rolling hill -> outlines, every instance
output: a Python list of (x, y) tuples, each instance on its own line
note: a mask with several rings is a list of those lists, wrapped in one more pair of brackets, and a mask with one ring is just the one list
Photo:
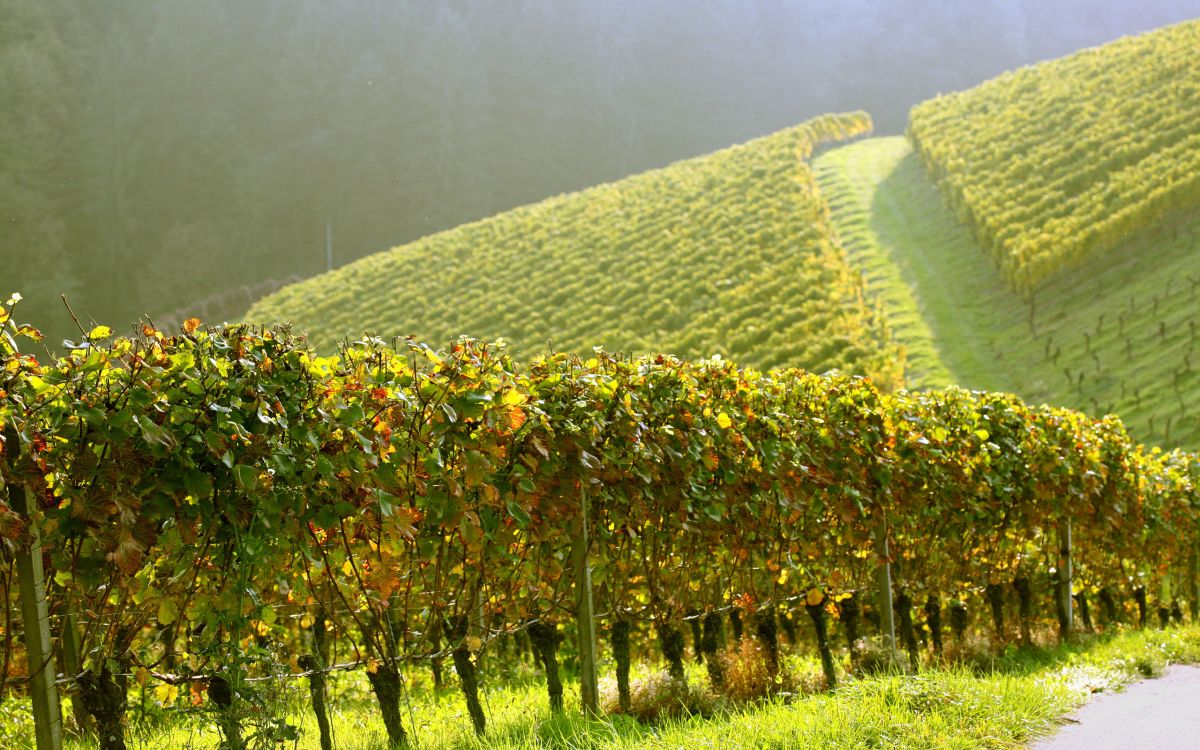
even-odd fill
[(851, 268), (829, 225), (829, 216), (806, 161), (817, 145), (860, 135), (870, 130), (870, 118), (861, 113), (824, 117), (742, 145), (573, 194), (564, 195), (431, 236), (281, 290), (257, 303), (246, 316), (251, 321), (291, 321), (308, 331), (315, 346), (329, 350), (342, 338), (368, 332), (385, 337), (411, 334), (429, 342), (446, 343), (463, 334), (482, 339), (504, 338), (518, 357), (550, 349), (588, 352), (594, 346), (630, 353), (668, 352), (685, 357), (723, 356), (762, 367), (789, 365), (870, 374), (886, 387), (898, 385), (903, 355), (874, 309), (864, 303), (860, 275)]
[(1019, 290), (1029, 290), (1057, 273), (1127, 241), (1129, 235), (1200, 201), (1200, 66), (1200, 23), (1197, 19), (1008, 73), (964, 92), (933, 98), (913, 108), (907, 132), (918, 154), (963, 222), (970, 226)]
[(906, 137), (860, 138), (870, 127), (865, 114), (830, 116), (726, 150), (506, 213), (406, 245), (288, 288), (259, 302), (246, 317), (254, 322), (295, 321), (324, 349), (365, 330), (384, 336), (412, 334), (437, 344), (461, 335), (508, 339), (520, 357), (548, 347), (584, 351), (595, 345), (631, 352), (669, 352), (689, 358), (717, 354), (759, 366), (791, 365), (869, 373), (889, 387), (925, 388), (956, 384), (1123, 417), (1137, 439), (1168, 446), (1200, 447), (1200, 415), (1189, 407), (1200, 395), (1200, 161), (1200, 69), (1189, 52), (1200, 47), (1200, 21), (1185, 23), (1010, 73), (967, 91), (917, 105)]

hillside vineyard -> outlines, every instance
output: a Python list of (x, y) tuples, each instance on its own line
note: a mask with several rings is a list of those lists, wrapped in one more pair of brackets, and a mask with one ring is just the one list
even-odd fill
[(368, 331), (384, 336), (413, 334), (426, 341), (448, 342), (460, 335), (506, 339), (514, 356), (525, 359), (549, 349), (585, 353), (595, 346), (631, 353), (669, 352), (682, 357), (722, 355), (755, 367), (798, 366), (821, 371), (835, 368), (870, 376), (890, 388), (901, 383), (902, 355), (881, 317), (863, 300), (860, 275), (851, 268), (829, 225), (829, 214), (807, 163), (814, 147), (867, 133), (872, 125), (867, 114), (829, 115), (758, 140), (577, 193), (551, 199), (429, 237), (292, 286), (259, 302), (245, 316), (250, 321), (290, 321), (307, 331), (317, 349), (329, 351), (340, 338)]
[(969, 225), (1018, 289), (1029, 290), (1059, 271), (1125, 241), (1131, 233), (1200, 202), (1200, 68), (1200, 21), (1191, 21), (1011, 72), (971, 89), (923, 102), (912, 109), (908, 132), (917, 152), (963, 221)]

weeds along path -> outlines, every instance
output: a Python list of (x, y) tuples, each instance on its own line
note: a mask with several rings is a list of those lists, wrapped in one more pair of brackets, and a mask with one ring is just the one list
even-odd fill
[(827, 151), (813, 160), (814, 172), (833, 213), (833, 225), (854, 264), (866, 274), (868, 291), (883, 307), (896, 336), (908, 349), (910, 387), (923, 388), (953, 383), (969, 388), (1017, 392), (1024, 400), (1070, 406), (1094, 415), (1119, 413), (1137, 439), (1167, 446), (1196, 447), (1200, 442), (1200, 416), (1188, 408), (1200, 395), (1200, 215), (1181, 216), (1148, 229), (1117, 248), (1043, 284), (1028, 298), (1014, 294), (965, 226), (947, 208), (904, 137), (871, 138)]

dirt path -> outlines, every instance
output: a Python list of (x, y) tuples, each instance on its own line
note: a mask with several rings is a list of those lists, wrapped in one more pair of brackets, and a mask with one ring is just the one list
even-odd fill
[(1033, 750), (1156, 750), (1200, 748), (1200, 667), (1176, 665), (1169, 668), (1163, 677), (1140, 682), (1130, 686), (1124, 692), (1100, 696), (1068, 717), (1065, 726), (1052, 737), (1032, 745)]

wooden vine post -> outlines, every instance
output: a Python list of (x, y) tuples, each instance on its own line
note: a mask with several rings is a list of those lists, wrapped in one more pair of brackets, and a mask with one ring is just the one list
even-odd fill
[(1064, 616), (1064, 631), (1062, 635), (1065, 640), (1073, 628), (1073, 596), (1071, 547), (1072, 543), (1072, 529), (1070, 519), (1062, 521), (1059, 530), (1059, 552), (1057, 570), (1057, 574), (1059, 606)]
[(581, 701), (584, 714), (599, 715), (598, 682), (596, 667), (596, 645), (591, 574), (588, 558), (588, 518), (590, 510), (587, 486), (581, 479), (580, 488), (580, 505), (581, 515), (579, 528), (573, 541), (576, 593), (576, 625), (580, 663)]
[(878, 570), (878, 576), (879, 596), (877, 605), (879, 609), (880, 619), (880, 627), (889, 664), (893, 661), (895, 650), (895, 625), (893, 605), (893, 597), (887, 522), (886, 515), (880, 519), (876, 540), (881, 560)]
[[(56, 682), (56, 672), (47, 604), (40, 529), (37, 523), (30, 522), (27, 528), (27, 545), (21, 545), (16, 552), (16, 563), (18, 574), (25, 642), (30, 674), (30, 692), (34, 719), (37, 750), (62, 750), (62, 730), (59, 697)], [(30, 515), (28, 497), (24, 487), (13, 484), (8, 484), (9, 506), (17, 513), (28, 519)], [(5, 440), (8, 452), (15, 452), (19, 437), (11, 427), (5, 429)]]
[(1189, 589), (1191, 622), (1195, 623), (1200, 617), (1200, 543), (1193, 539), (1188, 567), (1188, 585)]

